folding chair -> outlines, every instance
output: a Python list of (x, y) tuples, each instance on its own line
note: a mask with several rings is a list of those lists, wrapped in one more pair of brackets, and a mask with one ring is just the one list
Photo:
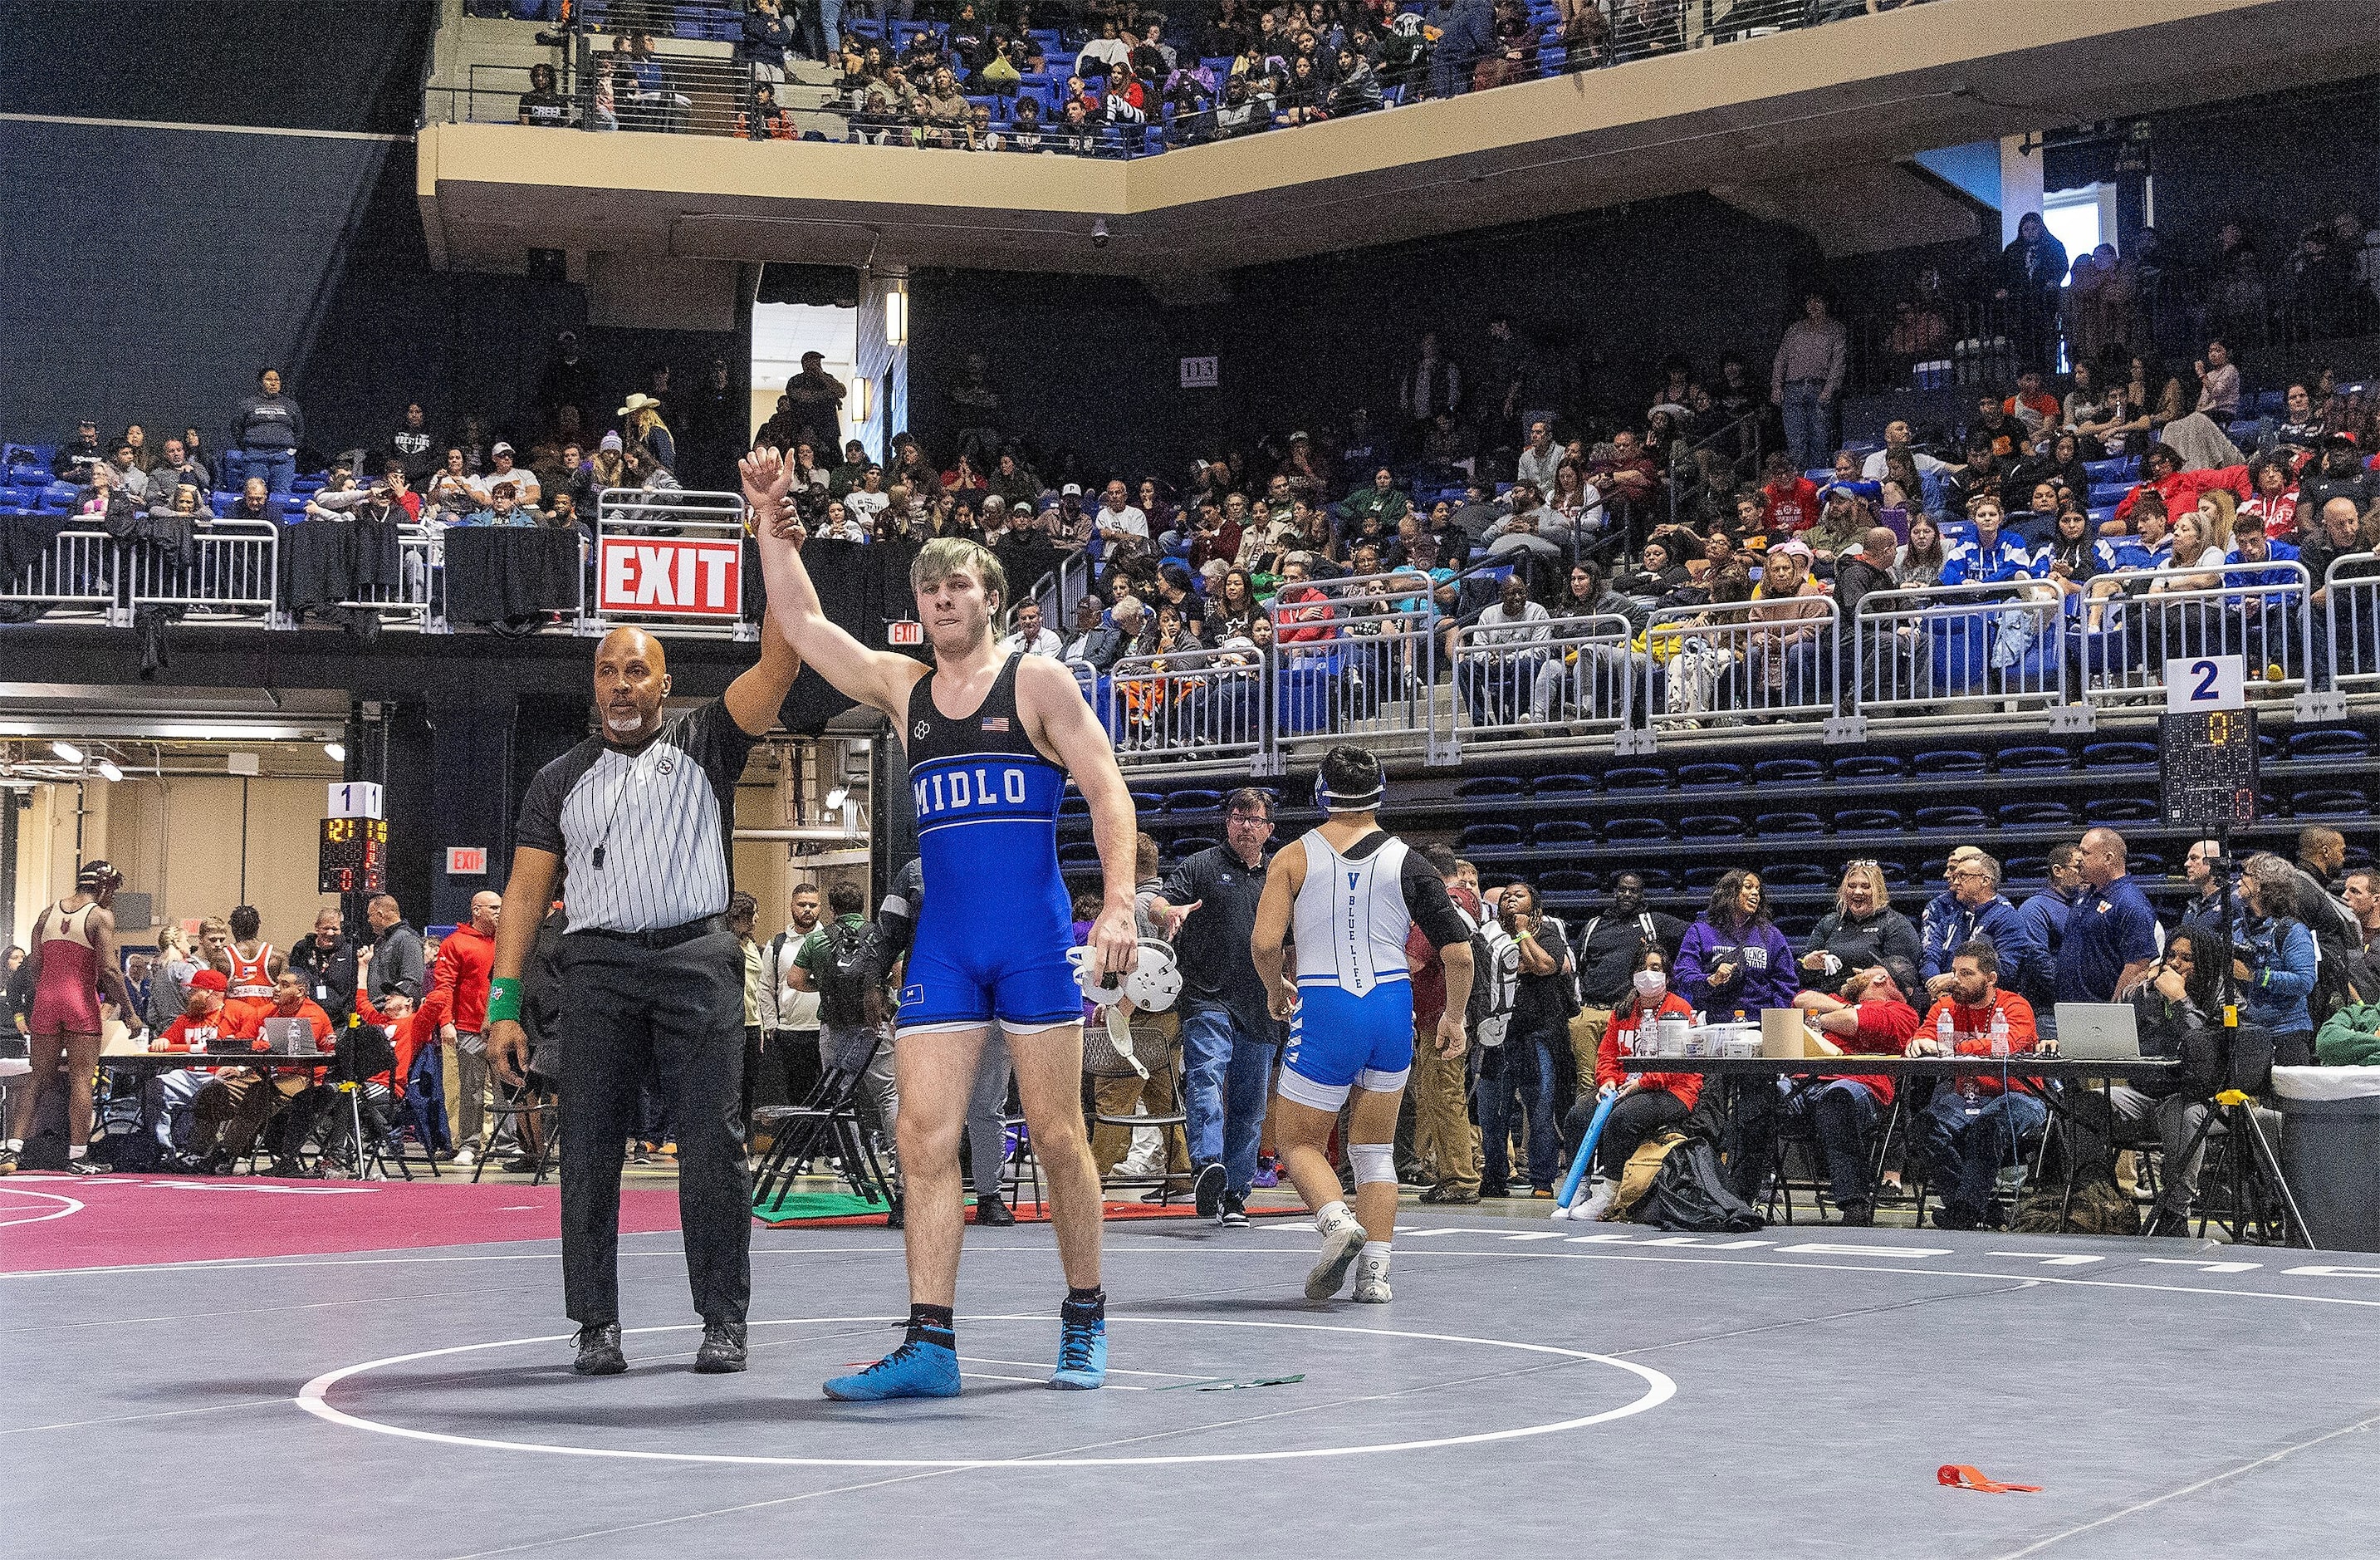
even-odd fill
[[(1177, 1107), (1183, 1093), (1182, 1050), (1178, 1035), (1169, 1043), (1150, 1022), (1133, 1026), (1134, 1059), (1119, 1053), (1103, 1021), (1092, 1021), (1084, 1026), (1084, 1070), (1087, 1079), (1146, 1079), (1156, 1066), (1170, 1068), (1174, 1076)], [(1091, 1126), (1130, 1128), (1150, 1127), (1159, 1131), (1164, 1148), (1162, 1166), (1149, 1175), (1116, 1175), (1102, 1165), (1102, 1189), (1143, 1189), (1155, 1191), (1160, 1207), (1175, 1201), (1174, 1185), (1189, 1177), (1171, 1170), (1174, 1134), (1178, 1134), (1184, 1161), (1190, 1159), (1186, 1113), (1181, 1109), (1162, 1115), (1106, 1114), (1090, 1111)], [(1141, 1055), (1144, 1047), (1156, 1054)]]
[(771, 1149), (756, 1178), (755, 1207), (768, 1206), (789, 1189), (799, 1166), (830, 1144), (838, 1157), (844, 1180), (866, 1201), (891, 1203), (892, 1190), (858, 1114), (858, 1085), (884, 1040), (880, 1036), (868, 1056), (857, 1068), (829, 1068), (801, 1105), (763, 1107), (754, 1112), (755, 1123), (767, 1122), (775, 1128)]
[[(535, 1158), (532, 1186), (540, 1186), (552, 1172), (557, 1152), (560, 1101), (550, 1081), (532, 1071), (524, 1086), (511, 1090), (503, 1101), (487, 1108), (487, 1113), (492, 1119), (488, 1130), (491, 1144), (499, 1137), (504, 1119), (512, 1120), (517, 1136), (533, 1128), (539, 1133), (539, 1149)], [(477, 1185), (492, 1156), (484, 1154), (477, 1157), (471, 1179)]]

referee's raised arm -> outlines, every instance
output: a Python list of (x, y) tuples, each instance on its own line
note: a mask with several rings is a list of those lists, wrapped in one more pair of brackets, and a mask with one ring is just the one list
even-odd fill
[(796, 653), (843, 695), (885, 713), (897, 725), (905, 718), (910, 689), (927, 669), (910, 656), (870, 651), (827, 616), (798, 553), (806, 535), (787, 497), (792, 477), (778, 449), (764, 446), (745, 457), (738, 466), (767, 587), (768, 616)]

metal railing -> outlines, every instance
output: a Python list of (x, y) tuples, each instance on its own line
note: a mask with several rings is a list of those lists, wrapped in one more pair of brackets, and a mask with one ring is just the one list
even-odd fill
[[(2079, 702), (2095, 709), (2163, 703), (2165, 664), (2169, 659), (2243, 655), (2251, 691), (2292, 695), (2304, 691), (2313, 658), (2306, 609), (2310, 582), (2305, 567), (2292, 561), (2273, 560), (2204, 569), (2183, 566), (2158, 571), (2131, 571), (2097, 577), (2092, 583), (2111, 582), (2119, 591), (2095, 617), (2087, 606), (2079, 628)], [(2174, 589), (2175, 581), (2204, 574), (2219, 575), (2219, 584)]]
[(1921, 717), (1930, 724), (1956, 721), (1991, 722), (2013, 713), (2038, 713), (2066, 701), (2064, 609), (2057, 585), (2042, 580), (1876, 591), (1860, 600), (1840, 671), (1855, 713), (1869, 721)]
[(442, 574), (442, 551), (439, 533), (443, 529), (414, 523), (401, 523), (398, 528), (397, 579), (392, 584), (362, 587), (351, 592), (337, 604), (346, 609), (378, 611), (385, 627), (392, 619), (423, 632), (443, 632), (443, 615), (433, 608), (432, 581)]
[(743, 612), (744, 569), (759, 567), (747, 549), (744, 503), (739, 493), (681, 490), (652, 494), (613, 488), (597, 496), (593, 545), (582, 559), (578, 632), (597, 635), (623, 623), (668, 628), (674, 636), (757, 640), (759, 625)]
[(194, 533), (188, 555), (149, 542), (127, 546), (118, 560), (126, 586), (124, 599), (131, 608), (152, 606), (180, 608), (188, 618), (226, 615), (256, 618), (272, 628), (290, 628), (293, 621), (279, 602), (279, 529), (272, 524), (218, 520)]
[(2326, 567), (2319, 602), (2308, 599), (2309, 627), (2319, 663), (2313, 669), (2316, 681), (2340, 695), (2380, 696), (2380, 554), (2359, 553), (2338, 557)]
[(1525, 739), (1537, 749), (1603, 742), (1632, 724), (1637, 708), (1638, 675), (1632, 624), (1615, 614), (1585, 617), (1553, 619), (1524, 628), (1464, 627), (1453, 633), (1451, 656), (1453, 688), (1463, 720), (1455, 727), (1461, 743)]
[(1837, 645), (1840, 628), (1839, 604), (1829, 596), (1810, 596), (1774, 601), (1658, 609), (1647, 622), (1643, 704), (1647, 730), (1658, 735), (1799, 722), (1815, 725), (1836, 715)]
[(0, 603), (105, 615), (112, 624), (126, 620), (118, 612), (120, 548), (115, 539), (98, 530), (60, 530), (49, 548), (11, 579), (0, 580)]
[(1454, 755), (1451, 707), (1439, 697), (1437, 676), (1439, 655), (1436, 622), (1427, 593), (1415, 576), (1390, 574), (1336, 579), (1282, 587), (1266, 608), (1272, 624), (1272, 697), (1265, 702), (1272, 722), (1275, 757), (1293, 745), (1318, 748), (1341, 737), (1354, 737), (1382, 753), (1418, 751), (1430, 762), (1446, 762)]
[(1255, 651), (1201, 650), (1182, 654), (1122, 657), (1107, 676), (1104, 717), (1119, 752), (1192, 762), (1250, 760), (1263, 748), (1269, 725), (1264, 694), (1270, 676), (1263, 656)]

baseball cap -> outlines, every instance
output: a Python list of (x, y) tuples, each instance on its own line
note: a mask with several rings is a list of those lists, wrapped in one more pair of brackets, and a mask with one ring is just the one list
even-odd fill
[(201, 969), (195, 971), (185, 983), (189, 989), (209, 991), (220, 994), (227, 993), (227, 979), (224, 973), (212, 969)]
[(1063, 485), (1061, 490), (1062, 496), (1080, 496), (1083, 492), (1081, 484), (1070, 482)]
[(491, 455), (506, 455), (514, 453), (514, 448), (509, 443), (499, 442), (492, 446)]
[(1311, 442), (1309, 433), (1305, 431), (1296, 431), (1292, 433), (1290, 442), (1293, 444), (1301, 442)]

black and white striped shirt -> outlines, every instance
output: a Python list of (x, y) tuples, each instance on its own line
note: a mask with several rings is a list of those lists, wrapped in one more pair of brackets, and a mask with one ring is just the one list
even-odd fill
[(652, 931), (724, 913), (730, 896), (735, 789), (755, 738), (742, 730), (722, 702), (716, 701), (670, 720), (640, 749), (623, 748), (596, 736), (540, 769), (524, 798), (516, 844), (564, 858), (569, 930)]

